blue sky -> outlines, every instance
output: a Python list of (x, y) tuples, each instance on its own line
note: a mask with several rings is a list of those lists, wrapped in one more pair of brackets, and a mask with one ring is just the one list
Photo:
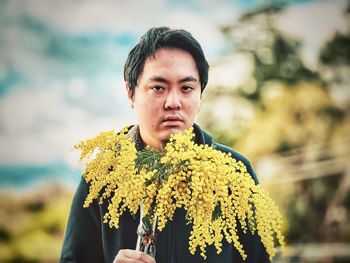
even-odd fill
[[(108, 129), (118, 129), (125, 125), (135, 121), (125, 94), (122, 76), (122, 68), (128, 52), (149, 27), (164, 25), (187, 29), (197, 38), (202, 45), (210, 63), (217, 61), (226, 53), (228, 42), (220, 31), (220, 27), (237, 21), (243, 13), (263, 5), (266, 1), (193, 0), (171, 1), (154, 0), (142, 1), (116, 1), (76, 0), (48, 1), (24, 0), (0, 0), (0, 176), (9, 175), (9, 169), (18, 169), (25, 173), (23, 167), (41, 166), (46, 167), (60, 164), (74, 170), (79, 169), (77, 162), (77, 154), (70, 150), (78, 141)], [(311, 66), (316, 63), (313, 59), (324, 41), (337, 30), (345, 31), (344, 21), (337, 17), (347, 1), (290, 1), (290, 6), (279, 20), (281, 30), (304, 41), (304, 46), (301, 52)], [(319, 25), (322, 20), (325, 25)]]

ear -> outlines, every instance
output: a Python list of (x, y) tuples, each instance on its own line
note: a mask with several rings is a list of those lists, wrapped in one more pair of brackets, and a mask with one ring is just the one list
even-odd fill
[(125, 87), (128, 98), (131, 103), (133, 103), (134, 99), (134, 94), (130, 88), (128, 83), (126, 80), (125, 85)]

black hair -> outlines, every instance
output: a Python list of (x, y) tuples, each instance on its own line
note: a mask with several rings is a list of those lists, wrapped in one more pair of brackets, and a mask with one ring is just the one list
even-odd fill
[(202, 93), (208, 83), (208, 72), (209, 66), (199, 42), (187, 31), (180, 29), (171, 29), (168, 27), (156, 27), (148, 30), (141, 38), (134, 48), (130, 51), (124, 66), (124, 80), (128, 82), (128, 86), (132, 93), (134, 93), (139, 77), (142, 72), (145, 62), (148, 57), (153, 56), (158, 49), (163, 48), (179, 48), (189, 53), (194, 58), (199, 75)]

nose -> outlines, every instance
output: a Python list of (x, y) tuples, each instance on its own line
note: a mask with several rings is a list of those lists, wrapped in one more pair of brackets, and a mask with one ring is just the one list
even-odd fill
[(165, 109), (175, 110), (179, 110), (181, 107), (181, 96), (177, 91), (173, 90), (174, 91), (169, 92), (166, 97), (165, 105)]

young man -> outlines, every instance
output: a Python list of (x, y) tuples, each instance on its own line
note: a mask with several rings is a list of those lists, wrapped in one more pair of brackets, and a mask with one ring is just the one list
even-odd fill
[[(246, 166), (253, 179), (257, 182), (254, 172), (247, 159), (238, 153), (227, 147), (214, 142), (209, 135), (194, 123), (200, 106), (201, 95), (207, 83), (208, 77), (208, 65), (201, 47), (191, 34), (183, 30), (173, 30), (166, 27), (151, 28), (130, 52), (125, 65), (124, 72), (127, 93), (132, 107), (136, 113), (138, 123), (129, 130), (128, 135), (135, 141), (137, 149), (141, 150), (146, 144), (159, 150), (167, 143), (171, 134), (180, 132), (193, 126), (195, 134), (196, 143), (201, 144), (216, 145), (216, 149), (225, 152), (230, 152), (234, 158), (242, 161)], [(191, 255), (188, 248), (188, 238), (192, 227), (186, 223), (184, 209), (176, 209), (173, 220), (169, 222), (163, 231), (157, 233), (156, 252), (156, 259), (144, 253), (135, 250), (137, 235), (136, 231), (139, 221), (139, 213), (135, 218), (125, 212), (120, 219), (119, 229), (112, 229), (103, 222), (103, 216), (107, 210), (107, 204), (100, 204), (96, 201), (87, 208), (83, 208), (83, 204), (88, 192), (88, 184), (82, 179), (74, 198), (69, 219), (60, 262), (145, 262), (149, 263), (158, 262), (175, 262), (184, 263), (189, 262), (269, 262), (267, 254), (258, 236), (249, 234), (239, 233), (241, 242), (248, 256), (247, 261), (243, 260), (232, 244), (223, 243), (222, 252), (218, 254), (213, 246), (207, 247), (207, 257), (205, 261), (198, 253)]]

